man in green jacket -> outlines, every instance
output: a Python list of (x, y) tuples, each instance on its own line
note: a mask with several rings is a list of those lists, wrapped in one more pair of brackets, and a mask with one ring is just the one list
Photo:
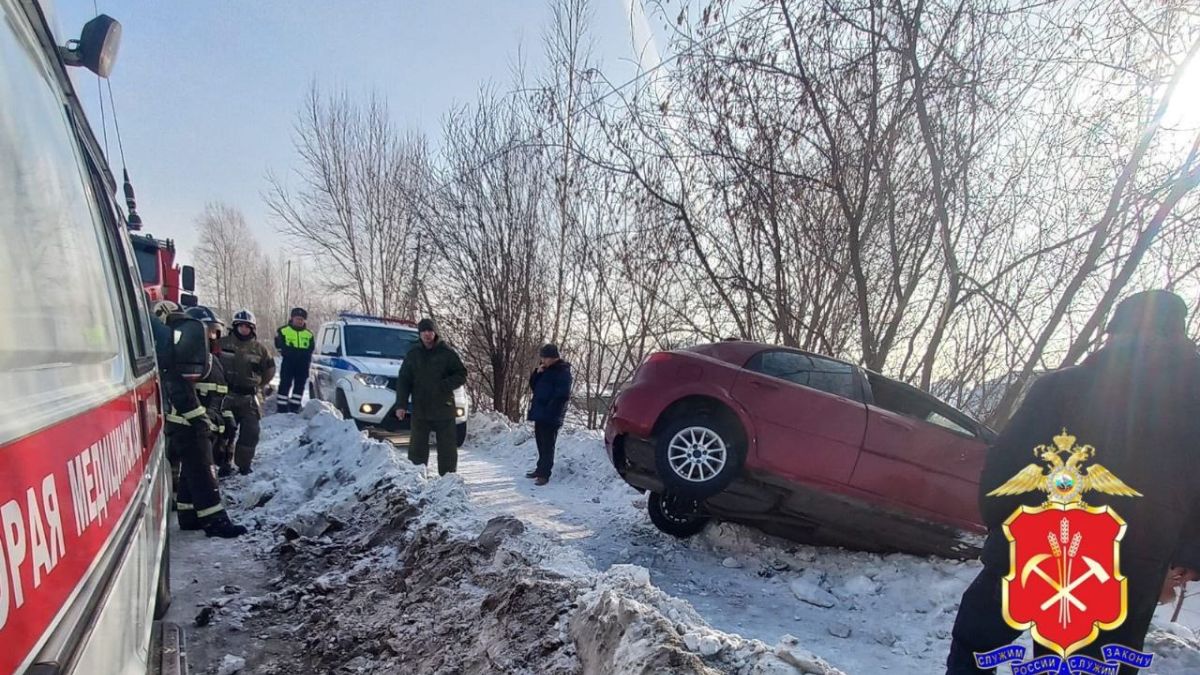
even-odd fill
[(467, 372), (458, 354), (441, 340), (431, 319), (425, 318), (418, 323), (420, 342), (408, 352), (400, 369), (396, 385), (397, 397), (395, 416), (402, 421), (407, 418), (410, 396), (412, 404), (411, 436), (408, 453), (410, 461), (418, 465), (426, 465), (429, 457), (429, 437), (431, 430), (437, 437), (438, 470), (440, 475), (456, 472), (457, 448), (455, 424), (456, 410), (453, 392), (466, 383)]

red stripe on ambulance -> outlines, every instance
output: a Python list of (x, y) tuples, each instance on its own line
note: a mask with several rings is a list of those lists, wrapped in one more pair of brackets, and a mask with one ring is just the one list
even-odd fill
[(59, 612), (100, 554), (137, 492), (152, 444), (143, 445), (132, 392), (85, 413), (62, 422), (0, 448), (0, 645), (0, 673), (12, 672), (22, 665), (52, 626)]

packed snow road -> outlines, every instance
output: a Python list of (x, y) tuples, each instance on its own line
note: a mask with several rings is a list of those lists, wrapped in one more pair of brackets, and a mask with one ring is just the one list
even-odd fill
[[(302, 415), (266, 417), (255, 474), (222, 484), (232, 509), (254, 532), (232, 543), (173, 531), (173, 606), (169, 618), (186, 627), (193, 673), (351, 673), (426, 672), (939, 673), (959, 595), (976, 571), (975, 564), (898, 555), (883, 556), (804, 546), (767, 537), (745, 527), (717, 524), (686, 543), (654, 530), (645, 514), (645, 497), (625, 485), (609, 466), (598, 433), (568, 429), (562, 435), (552, 482), (539, 488), (523, 477), (535, 458), (530, 429), (487, 415), (474, 417), (457, 476), (429, 479), (390, 444), (371, 439), (320, 403), (309, 403)], [(1157, 673), (1200, 673), (1200, 645), (1188, 628), (1162, 622), (1149, 639)]]

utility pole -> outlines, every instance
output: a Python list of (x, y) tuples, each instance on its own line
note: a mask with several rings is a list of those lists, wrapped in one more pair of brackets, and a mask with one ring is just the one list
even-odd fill
[(291, 265), (292, 261), (289, 259), (287, 262), (287, 268), (285, 280), (285, 292), (283, 314), (284, 317), (288, 317), (290, 306), (290, 287)]

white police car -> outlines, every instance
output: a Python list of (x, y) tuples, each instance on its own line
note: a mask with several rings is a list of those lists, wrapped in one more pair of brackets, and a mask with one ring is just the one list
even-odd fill
[[(407, 428), (409, 422), (400, 422), (394, 416), (396, 379), (404, 356), (420, 340), (415, 324), (403, 320), (344, 313), (335, 320), (322, 324), (316, 335), (317, 342), (310, 369), (309, 398), (325, 400), (335, 405), (346, 419), (353, 419), (362, 425), (372, 425), (390, 429)], [(469, 402), (464, 388), (455, 390), (457, 440), (460, 446), (465, 441)]]

